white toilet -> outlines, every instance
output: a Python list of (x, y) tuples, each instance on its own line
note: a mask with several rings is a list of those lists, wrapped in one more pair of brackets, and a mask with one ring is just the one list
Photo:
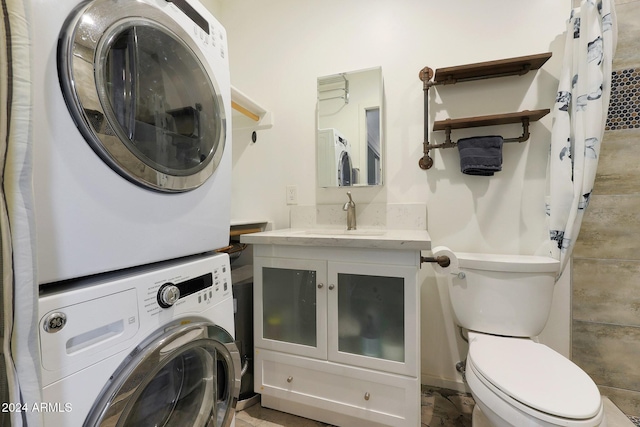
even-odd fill
[(572, 362), (558, 353), (533, 339), (542, 331), (550, 311), (556, 275), (559, 267), (558, 261), (548, 257), (457, 253), (461, 274), (449, 281), (450, 298), (457, 323), (468, 331), (469, 345), (465, 374), (468, 385), (476, 402), (473, 417), (473, 426), (517, 427), (552, 426), (583, 427), (606, 426), (602, 401), (598, 388), (588, 375)]

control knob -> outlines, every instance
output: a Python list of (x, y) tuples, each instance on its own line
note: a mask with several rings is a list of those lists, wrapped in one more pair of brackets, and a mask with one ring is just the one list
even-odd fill
[(158, 304), (163, 308), (168, 308), (172, 306), (180, 297), (180, 291), (178, 287), (172, 283), (164, 283), (158, 291), (157, 298)]

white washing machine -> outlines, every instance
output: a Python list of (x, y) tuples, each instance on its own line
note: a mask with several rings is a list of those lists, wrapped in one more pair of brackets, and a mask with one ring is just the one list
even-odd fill
[(351, 145), (347, 139), (337, 130), (332, 128), (318, 130), (317, 152), (318, 158), (318, 186), (323, 187), (348, 186), (353, 185), (353, 169), (351, 151)]
[(240, 356), (233, 339), (234, 322), (231, 275), (228, 254), (208, 256), (197, 256), (182, 262), (172, 261), (116, 273), (109, 273), (97, 279), (82, 279), (63, 288), (52, 286), (46, 288), (39, 302), (40, 319), (39, 338), (42, 359), (43, 401), (39, 410), (44, 413), (45, 427), (77, 426), (92, 427), (105, 426), (226, 427), (232, 425), (240, 386)]
[(230, 83), (225, 28), (196, 0), (92, 0), (81, 3), (77, 0), (31, 0), (33, 13), (34, 181), (39, 284), (45, 284), (209, 251), (228, 245), (231, 182)]

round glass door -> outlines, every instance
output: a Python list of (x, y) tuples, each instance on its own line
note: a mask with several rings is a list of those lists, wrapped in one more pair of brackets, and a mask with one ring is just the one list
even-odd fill
[(223, 101), (216, 80), (204, 54), (184, 29), (159, 9), (138, 1), (94, 0), (70, 18), (62, 33), (59, 60), (60, 79), (67, 104), (81, 133), (97, 154), (117, 172), (134, 183), (159, 191), (174, 192), (188, 191), (201, 185), (212, 175), (221, 159), (226, 139), (226, 121)]
[(84, 427), (104, 427), (108, 426), (129, 427), (228, 427), (231, 423), (239, 393), (240, 379), (240, 356), (232, 338), (227, 332), (216, 326), (205, 323), (193, 323), (163, 330), (136, 348), (115, 373), (84, 423)]
[(352, 169), (351, 158), (347, 152), (343, 151), (340, 156), (338, 164), (338, 186), (352, 186)]

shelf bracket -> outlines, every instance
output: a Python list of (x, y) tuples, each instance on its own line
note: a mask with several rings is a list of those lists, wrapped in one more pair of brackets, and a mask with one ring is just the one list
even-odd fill
[(520, 143), (524, 142), (528, 140), (530, 136), (529, 127), (529, 118), (525, 116), (522, 120), (523, 133), (520, 137), (512, 138), (507, 138), (502, 141), (508, 143), (512, 142), (516, 142)]
[(423, 155), (419, 160), (419, 167), (424, 170), (430, 169), (433, 165), (433, 160), (429, 155), (429, 150), (434, 147), (428, 142), (429, 132), (429, 116), (428, 112), (429, 96), (428, 92), (430, 88), (434, 84), (431, 80), (434, 76), (434, 71), (429, 67), (425, 67), (419, 71), (419, 79), (423, 82), (424, 100), (424, 128), (423, 151)]

